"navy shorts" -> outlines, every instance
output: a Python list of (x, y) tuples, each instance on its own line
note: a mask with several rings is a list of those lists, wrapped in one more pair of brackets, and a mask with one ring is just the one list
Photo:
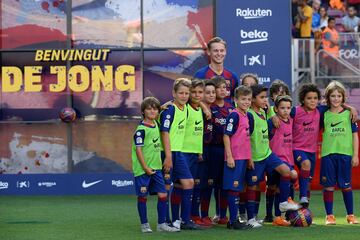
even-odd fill
[(146, 196), (150, 193), (166, 193), (165, 184), (161, 170), (156, 170), (154, 175), (149, 175), (145, 174), (135, 177), (135, 191), (137, 196), (142, 196), (140, 197)]
[(314, 177), (316, 159), (316, 154), (314, 153), (307, 152), (300, 150), (295, 150), (293, 151), (294, 161), (299, 170), (301, 169), (301, 163), (306, 160), (309, 160), (311, 164), (310, 173), (310, 178)]
[(322, 157), (321, 161), (320, 174), (320, 184), (326, 187), (333, 187), (337, 184), (339, 188), (351, 188), (351, 179), (352, 167), (351, 160), (352, 162), (352, 157), (348, 155), (338, 154), (331, 154), (326, 156)]
[(234, 168), (230, 168), (227, 166), (227, 162), (224, 162), (224, 170), (223, 185), (223, 189), (225, 190), (229, 190), (236, 191), (240, 192), (244, 190), (245, 179), (245, 175), (247, 167), (247, 164), (248, 160), (235, 160), (235, 166)]
[(212, 145), (210, 150), (209, 167), (209, 175), (208, 182), (209, 186), (222, 189), (223, 179), (224, 159), (224, 147), (222, 146), (216, 146)]
[[(193, 178), (191, 173), (186, 159), (183, 153), (177, 151), (173, 151), (172, 154), (172, 159), (173, 167), (170, 171), (169, 173), (163, 173), (166, 186), (167, 185), (171, 185), (172, 183), (177, 181), (181, 179), (191, 179)], [(165, 156), (164, 152), (161, 153), (162, 159), (163, 161), (165, 157)]]
[(273, 172), (275, 168), (285, 163), (273, 153), (271, 153), (268, 157), (261, 161), (254, 161), (254, 169), (248, 169), (246, 173), (246, 181), (248, 186), (252, 186), (257, 185), (262, 181), (264, 180), (264, 176), (265, 172), (269, 173)]
[(192, 177), (194, 180), (194, 187), (199, 187), (200, 183), (199, 172), (199, 154), (197, 153), (182, 153), (187, 162), (187, 164), (190, 170)]

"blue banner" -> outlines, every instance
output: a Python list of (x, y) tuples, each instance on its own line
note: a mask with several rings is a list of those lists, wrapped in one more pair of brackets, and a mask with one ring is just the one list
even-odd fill
[(291, 89), (291, 15), (290, 7), (291, 1), (287, 0), (227, 0), (225, 1), (217, 1), (216, 10), (216, 29), (217, 35), (223, 38), (227, 43), (227, 53), (225, 66), (240, 74), (249, 72), (258, 74), (260, 82), (267, 86), (275, 79), (282, 79)]
[(6, 174), (0, 175), (0, 195), (70, 195), (105, 194), (134, 194), (134, 178), (132, 174), (115, 174), (105, 173), (103, 174)]

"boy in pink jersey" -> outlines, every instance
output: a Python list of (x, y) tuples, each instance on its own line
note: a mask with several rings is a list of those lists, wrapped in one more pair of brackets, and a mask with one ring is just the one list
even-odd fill
[[(294, 169), (294, 162), (292, 150), (292, 137), (293, 119), (290, 118), (290, 113), (291, 109), (292, 101), (291, 97), (287, 95), (283, 96), (279, 96), (275, 99), (275, 103), (274, 110), (280, 120), (280, 127), (276, 129), (273, 124), (271, 120), (268, 120), (268, 124), (270, 145), (271, 150), (289, 167), (291, 171), (290, 174), (291, 182), (295, 182), (297, 178), (297, 173)], [(280, 195), (277, 187), (275, 190), (276, 193), (275, 198), (275, 218), (273, 221), (273, 226), (288, 226), (291, 224), (281, 216), (281, 212), (279, 208), (280, 199)], [(272, 185), (278, 186), (280, 177), (280, 175), (275, 171), (268, 175), (267, 184)]]
[(246, 229), (247, 225), (244, 223), (240, 223), (237, 217), (239, 209), (238, 201), (240, 192), (244, 190), (244, 183), (247, 163), (251, 158), (251, 148), (249, 128), (249, 120), (247, 115), (247, 111), (251, 104), (252, 97), (252, 93), (250, 88), (246, 86), (240, 86), (235, 89), (235, 101), (237, 105), (237, 108), (233, 110), (227, 118), (223, 136), (225, 151), (225, 159), (223, 181), (223, 189), (227, 191), (227, 195), (230, 217), (227, 227), (230, 229)]

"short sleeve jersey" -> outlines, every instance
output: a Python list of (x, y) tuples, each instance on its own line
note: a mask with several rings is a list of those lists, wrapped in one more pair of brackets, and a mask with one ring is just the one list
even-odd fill
[(234, 108), (233, 107), (230, 103), (226, 102), (225, 101), (223, 106), (221, 106), (221, 107), (215, 104), (211, 105), (210, 110), (211, 108), (213, 127), (213, 132), (212, 136), (211, 145), (219, 145), (223, 146), (223, 140), (224, 128), (226, 123), (226, 119), (227, 117)]
[[(224, 130), (224, 135), (228, 135), (230, 138), (230, 146), (232, 154), (234, 160), (244, 160), (251, 159), (251, 146), (250, 139), (249, 122), (248, 115), (240, 112), (235, 108), (226, 119), (226, 126)], [(226, 160), (226, 154), (225, 157)]]
[(222, 76), (226, 81), (227, 95), (225, 99), (226, 102), (231, 103), (232, 103), (232, 99), (234, 96), (234, 91), (239, 85), (239, 79), (237, 75), (233, 72), (225, 68), (224, 68), (222, 73), (219, 75), (214, 71), (211, 69), (209, 65), (207, 65), (196, 72), (194, 76), (195, 78), (204, 79), (210, 79), (216, 76)]
[(163, 132), (169, 132), (171, 151), (181, 151), (183, 147), (183, 142), (184, 142), (187, 114), (187, 106), (185, 105), (183, 110), (181, 110), (174, 104), (167, 109), (161, 112), (160, 117), (160, 131)]
[(136, 151), (136, 147), (141, 147), (145, 162), (148, 167), (154, 170), (162, 170), (161, 155), (160, 156), (161, 148), (161, 142), (159, 129), (156, 122), (154, 126), (149, 125), (142, 122), (138, 126), (134, 134), (132, 144), (132, 165), (134, 176), (139, 176), (145, 174), (145, 173), (137, 157)]

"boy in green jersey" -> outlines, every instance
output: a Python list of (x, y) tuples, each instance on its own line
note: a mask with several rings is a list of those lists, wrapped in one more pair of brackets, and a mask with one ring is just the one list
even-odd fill
[(300, 208), (300, 205), (287, 201), (289, 195), (290, 185), (290, 168), (270, 150), (269, 141), (267, 119), (266, 121), (265, 113), (263, 109), (267, 103), (267, 88), (261, 85), (255, 85), (251, 86), (252, 92), (252, 100), (251, 107), (248, 112), (252, 159), (248, 161), (248, 170), (246, 174), (247, 190), (246, 192), (247, 196), (247, 206), (246, 206), (248, 218), (248, 225), (253, 228), (257, 228), (263, 226), (255, 219), (256, 205), (256, 201), (258, 203), (260, 196), (256, 193), (260, 191), (259, 184), (264, 178), (264, 172), (270, 173), (275, 170), (281, 175), (279, 184), (280, 194), (280, 202), (279, 207), (282, 212), (290, 210), (296, 210)]
[(345, 101), (345, 89), (343, 85), (336, 81), (332, 81), (327, 87), (325, 91), (325, 96), (329, 109), (321, 116), (321, 125), (323, 128), (323, 137), (321, 153), (320, 182), (324, 186), (323, 196), (326, 213), (326, 225), (332, 225), (336, 224), (333, 212), (333, 194), (336, 183), (342, 190), (343, 198), (347, 213), (346, 219), (349, 224), (357, 224), (359, 223), (353, 213), (353, 195), (351, 185), (351, 168), (359, 165), (358, 152), (359, 141), (358, 138), (358, 128), (356, 123), (351, 123), (350, 115), (350, 111), (344, 109), (343, 105)]
[(136, 129), (133, 140), (132, 149), (132, 165), (135, 178), (135, 188), (138, 199), (138, 203), (137, 205), (141, 223), (141, 231), (145, 233), (153, 232), (152, 231), (147, 219), (147, 209), (146, 202), (148, 193), (157, 193), (158, 197), (158, 203), (157, 207), (158, 211), (158, 220), (157, 231), (175, 232), (180, 230), (179, 229), (168, 226), (165, 222), (167, 195), (163, 178), (161, 171), (162, 167), (160, 151), (161, 146), (160, 133), (156, 120), (158, 116), (160, 108), (160, 103), (155, 97), (146, 97), (141, 104), (141, 110), (143, 117), (143, 119)]
[[(168, 185), (166, 189), (170, 190), (171, 181), (174, 182), (174, 187), (171, 194), (172, 223), (174, 227), (185, 229), (195, 229), (198, 227), (190, 220), (192, 192), (194, 185), (194, 180), (186, 160), (181, 152), (183, 149), (183, 145), (185, 136), (187, 120), (187, 103), (189, 99), (191, 85), (191, 81), (185, 78), (179, 78), (174, 82), (172, 94), (173, 93), (174, 103), (161, 113), (160, 118), (160, 128), (164, 151), (163, 169), (165, 174), (165, 183)], [(180, 203), (181, 205), (181, 218), (182, 222), (181, 223), (179, 213)]]

